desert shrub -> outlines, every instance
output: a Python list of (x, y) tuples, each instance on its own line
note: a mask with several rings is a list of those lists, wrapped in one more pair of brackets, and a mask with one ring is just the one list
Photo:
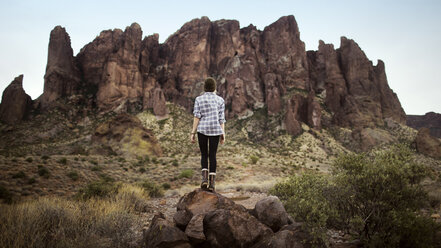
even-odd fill
[(27, 159), (26, 157), (26, 161), (29, 163), (33, 162), (33, 158), (32, 157), (28, 157)]
[(117, 193), (119, 185), (117, 184), (112, 180), (111, 180), (101, 177), (100, 181), (95, 181), (88, 184), (88, 185), (81, 189), (79, 191), (76, 195), (76, 198), (85, 200), (88, 199), (95, 197), (99, 197), (103, 198), (105, 197), (109, 197)]
[(153, 182), (147, 180), (141, 183), (141, 187), (147, 192), (150, 197), (159, 197), (163, 196), (163, 192), (160, 186), (159, 186)]
[(120, 247), (125, 248), (140, 247), (142, 242), (142, 234), (137, 231), (142, 227), (142, 223), (136, 215), (125, 209), (120, 199), (93, 199), (86, 201), (73, 201), (60, 198), (39, 198), (39, 199), (11, 205), (0, 205), (0, 247), (52, 247), (56, 248), (93, 247)]
[(16, 179), (17, 178), (25, 178), (27, 177), (25, 173), (23, 171), (19, 171), (19, 172), (12, 174), (12, 178)]
[(259, 159), (260, 158), (254, 155), (252, 155), (248, 158), (250, 159), (250, 163), (252, 164), (256, 164), (258, 161)]
[(341, 156), (335, 161), (331, 177), (310, 172), (297, 176), (291, 176), (287, 181), (276, 184), (271, 192), (279, 197), (284, 203), (288, 212), (298, 220), (304, 221), (306, 227), (316, 241), (325, 241), (324, 231), (328, 228), (336, 228), (354, 234), (366, 247), (431, 247), (435, 241), (435, 233), (440, 227), (430, 219), (418, 213), (421, 208), (428, 206), (428, 197), (421, 187), (420, 183), (427, 174), (425, 167), (417, 162), (408, 147), (402, 146), (397, 146), (385, 151), (377, 152), (373, 154), (353, 154)]
[(63, 158), (60, 158), (57, 162), (61, 164), (66, 165), (67, 164), (67, 160), (64, 156)]
[(47, 155), (42, 155), (41, 158), (43, 160), (48, 160), (50, 157)]
[(91, 167), (91, 170), (94, 171), (102, 171), (102, 167), (98, 165), (95, 165)]
[(4, 199), (2, 200), (6, 203), (11, 203), (12, 201), (12, 197), (13, 199), (12, 195), (8, 189), (2, 185), (0, 185), (0, 199)]
[(142, 166), (139, 170), (140, 173), (142, 173), (146, 172), (146, 169), (143, 167)]
[(32, 184), (36, 183), (36, 178), (34, 177), (30, 178), (29, 178), (27, 182), (28, 184)]
[(171, 185), (168, 183), (164, 183), (160, 186), (162, 186), (162, 188), (166, 190), (171, 188)]
[(318, 245), (326, 241), (326, 229), (328, 220), (332, 218), (336, 218), (337, 213), (325, 196), (330, 186), (329, 178), (324, 175), (312, 172), (307, 172), (298, 176), (294, 175), (290, 177), (286, 181), (276, 184), (270, 191), (271, 194), (277, 195), (284, 204), (287, 212), (293, 216), (296, 221), (303, 222), (305, 223), (304, 227), (311, 234), (312, 242)]
[(79, 178), (79, 174), (75, 171), (71, 171), (67, 173), (67, 176), (73, 180), (73, 181), (77, 181)]
[(127, 184), (122, 184), (118, 189), (117, 193), (114, 198), (116, 202), (117, 202), (126, 210), (132, 212), (142, 212), (146, 211), (149, 205), (148, 202), (149, 196), (145, 189), (139, 186)]
[(179, 176), (179, 178), (191, 178), (193, 176), (194, 172), (192, 169), (186, 169), (182, 170)]
[(179, 165), (178, 160), (174, 159), (172, 162), (172, 165), (176, 167), (180, 166)]
[(38, 165), (38, 175), (45, 178), (49, 178), (50, 174), (50, 171), (45, 167), (41, 165)]

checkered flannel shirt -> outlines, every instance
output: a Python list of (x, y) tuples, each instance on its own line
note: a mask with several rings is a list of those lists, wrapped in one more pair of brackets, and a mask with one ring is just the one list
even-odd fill
[(225, 117), (225, 108), (224, 99), (213, 92), (206, 92), (195, 99), (194, 110), (193, 112), (194, 116), (200, 119), (197, 129), (197, 132), (201, 133), (208, 136), (213, 136), (222, 135), (223, 131), (220, 125), (226, 122)]

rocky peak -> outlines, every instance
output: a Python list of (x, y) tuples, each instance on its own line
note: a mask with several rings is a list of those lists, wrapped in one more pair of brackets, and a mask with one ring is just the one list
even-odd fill
[[(64, 28), (57, 26), (51, 33), (44, 93), (41, 100), (42, 107), (59, 98), (85, 92), (95, 102), (100, 111), (120, 111), (152, 109), (156, 115), (167, 115), (166, 100), (181, 105), (191, 112), (195, 97), (202, 93), (205, 78), (212, 75), (218, 80), (217, 91), (225, 100), (227, 118), (246, 118), (265, 106), (271, 118), (276, 117), (280, 125), (287, 127), (289, 133), (299, 134), (301, 121), (315, 128), (334, 123), (346, 127), (369, 127), (383, 125), (385, 117), (404, 123), (405, 115), (396, 95), (388, 86), (384, 64), (381, 60), (375, 67), (355, 41), (342, 36), (340, 48), (335, 49), (333, 45), (320, 41), (317, 51), (306, 51), (294, 16), (284, 16), (261, 31), (252, 25), (241, 29), (238, 21), (232, 20), (211, 21), (206, 17), (194, 19), (186, 23), (163, 43), (159, 44), (157, 35), (146, 36), (143, 40), (141, 27), (136, 22), (124, 29), (105, 30), (81, 50), (77, 57), (73, 57), (69, 37)], [(322, 112), (329, 111), (326, 115), (327, 121), (321, 122)]]
[(78, 92), (80, 83), (80, 76), (74, 60), (73, 52), (69, 35), (64, 28), (60, 26), (57, 26), (51, 31), (48, 49), (48, 58), (45, 76), (44, 79), (44, 92), (40, 99), (42, 108), (50, 107), (52, 102), (60, 98), (76, 94)]
[(0, 120), (5, 123), (10, 124), (15, 124), (25, 119), (28, 113), (32, 106), (32, 101), (30, 96), (26, 94), (22, 86), (23, 79), (23, 75), (17, 76), (4, 91), (2, 97), (2, 101), (0, 105)]

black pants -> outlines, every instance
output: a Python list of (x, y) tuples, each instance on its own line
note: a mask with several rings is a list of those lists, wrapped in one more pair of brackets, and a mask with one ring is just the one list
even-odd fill
[(220, 137), (221, 136), (207, 136), (198, 132), (198, 141), (201, 153), (201, 163), (202, 169), (208, 169), (208, 158), (210, 162), (210, 166), (209, 171), (211, 173), (215, 173), (217, 164), (216, 157), (217, 149)]

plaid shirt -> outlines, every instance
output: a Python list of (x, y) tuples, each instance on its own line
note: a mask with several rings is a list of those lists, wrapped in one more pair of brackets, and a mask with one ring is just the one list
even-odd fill
[(225, 109), (224, 99), (213, 92), (206, 92), (195, 99), (194, 110), (193, 112), (194, 116), (200, 119), (197, 129), (196, 131), (208, 136), (213, 136), (222, 135), (223, 131), (220, 125), (221, 124), (226, 122), (224, 113)]

